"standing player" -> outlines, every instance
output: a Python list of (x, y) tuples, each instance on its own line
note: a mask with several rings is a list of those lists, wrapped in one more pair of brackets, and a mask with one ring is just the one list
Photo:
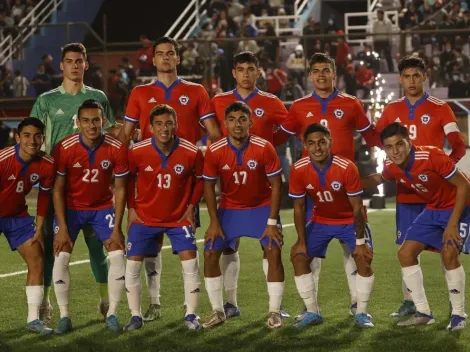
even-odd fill
[[(64, 77), (62, 85), (40, 95), (33, 106), (30, 116), (40, 119), (46, 125), (46, 134), (45, 149), (47, 153), (51, 153), (56, 143), (68, 136), (78, 131), (77, 116), (77, 110), (82, 103), (89, 99), (95, 99), (102, 104), (109, 126), (114, 125), (114, 117), (107, 98), (103, 92), (84, 85), (83, 81), (84, 73), (88, 68), (86, 48), (80, 43), (69, 43), (62, 48), (62, 56), (60, 67), (63, 72)], [(100, 293), (101, 299), (99, 309), (105, 317), (108, 309), (107, 272), (106, 258), (102, 245), (89, 227), (85, 227), (84, 232), (86, 241), (89, 251), (91, 267), (96, 280), (100, 285)], [(45, 221), (45, 238), (44, 299), (41, 309), (41, 318), (49, 322), (52, 317), (52, 307), (49, 301), (49, 290), (52, 279), (52, 269), (54, 264), (53, 247), (53, 223), (54, 209), (51, 203)], [(115, 135), (117, 130), (110, 127), (109, 132)]]
[[(25, 118), (19, 125), (16, 137), (17, 145), (3, 149), (0, 152), (0, 210), (0, 233), (4, 233), (9, 243), (11, 250), (17, 250), (26, 262), (28, 269), (26, 292), (28, 308), (27, 325), (28, 330), (45, 335), (52, 334), (53, 330), (47, 327), (44, 322), (39, 319), (39, 308), (42, 302), (44, 291), (43, 281), (44, 257), (43, 249), (44, 245), (43, 223), (50, 200), (50, 191), (53, 185), (55, 176), (54, 161), (50, 156), (40, 151), (43, 142), (45, 125), (40, 121), (33, 118)], [(40, 188), (38, 193), (36, 226), (34, 222), (34, 217), (29, 216), (26, 197), (34, 185), (39, 183)]]
[[(60, 311), (60, 319), (55, 333), (61, 334), (69, 332), (72, 328), (68, 307), (69, 301), (70, 276), (69, 263), (74, 244), (80, 231), (86, 225), (91, 226), (98, 238), (106, 247), (110, 264), (108, 277), (110, 302), (106, 322), (109, 329), (113, 331), (120, 330), (119, 323), (116, 312), (124, 289), (125, 261), (124, 254), (124, 237), (121, 229), (126, 199), (128, 167), (126, 146), (108, 134), (103, 134), (103, 126), (106, 122), (104, 110), (101, 104), (94, 100), (87, 100), (79, 107), (77, 122), (80, 132), (66, 138), (55, 146), (54, 154), (57, 165), (57, 179), (54, 187), (53, 198), (56, 215), (54, 222), (55, 237), (54, 242), (54, 253), (56, 257), (53, 269), (54, 288)], [(112, 181), (115, 177), (114, 188), (114, 205), (113, 200)]]
[[(134, 330), (142, 327), (143, 323), (141, 313), (141, 280), (140, 273), (143, 260), (148, 255), (157, 256), (157, 237), (165, 232), (171, 241), (174, 254), (178, 254), (182, 262), (186, 306), (185, 325), (190, 329), (198, 329), (200, 325), (196, 313), (200, 292), (200, 281), (196, 242), (194, 234), (194, 209), (198, 204), (203, 192), (202, 170), (203, 166), (202, 152), (193, 144), (182, 138), (176, 137), (177, 125), (176, 111), (167, 104), (156, 105), (150, 114), (150, 130), (154, 133), (154, 137), (134, 145), (129, 154), (131, 175), (129, 184), (128, 205), (129, 210), (128, 257), (125, 282), (129, 306), (133, 317), (123, 330)], [(193, 178), (197, 179), (193, 188)]]
[[(256, 86), (256, 81), (260, 75), (258, 58), (251, 51), (245, 51), (234, 56), (232, 74), (236, 82), (236, 87), (234, 90), (216, 95), (212, 100), (212, 105), (222, 131), (224, 136), (228, 136), (228, 130), (225, 124), (225, 110), (227, 106), (236, 101), (241, 101), (247, 104), (254, 113), (253, 121), (253, 125), (250, 130), (250, 134), (263, 138), (276, 146), (277, 143), (273, 141), (275, 135), (274, 130), (278, 128), (285, 120), (288, 113), (284, 105), (280, 99), (274, 95), (259, 90)], [(225, 251), (222, 256), (222, 271), (224, 279), (224, 284), (227, 295), (227, 301), (224, 307), (226, 317), (229, 318), (240, 315), (237, 302), (237, 287), (240, 268), (240, 263), (238, 251), (239, 239), (237, 243), (235, 250), (229, 249)], [(263, 270), (267, 278), (268, 264), (267, 259), (263, 258)]]
[(384, 128), (380, 134), (387, 157), (383, 172), (366, 177), (363, 181), (364, 187), (374, 187), (386, 181), (398, 181), (405, 184), (426, 201), (426, 207), (416, 218), (405, 234), (405, 239), (398, 252), (403, 278), (416, 307), (416, 314), (407, 320), (398, 323), (397, 326), (428, 325), (435, 321), (429, 306), (424, 289), (422, 272), (419, 262), (419, 254), (429, 247), (441, 252), (452, 310), (450, 323), (446, 328), (453, 331), (462, 329), (466, 326), (464, 309), (465, 295), (465, 273), (459, 258), (460, 251), (468, 236), (468, 225), (470, 221), (470, 182), (457, 168), (452, 160), (439, 148), (427, 146), (412, 146), (407, 128), (396, 122)]
[[(358, 170), (354, 163), (347, 159), (339, 157), (331, 153), (332, 140), (330, 131), (327, 127), (316, 123), (308, 126), (304, 133), (303, 140), (309, 156), (301, 159), (292, 166), (291, 176), (289, 184), (289, 194), (294, 200), (294, 221), (298, 236), (298, 240), (291, 250), (291, 259), (294, 267), (296, 284), (298, 291), (306, 306), (307, 312), (303, 319), (296, 323), (295, 327), (305, 327), (322, 323), (322, 318), (318, 307), (314, 279), (310, 267), (310, 262), (315, 258), (325, 258), (329, 242), (336, 237), (347, 245), (355, 261), (357, 268), (356, 282), (357, 290), (357, 307), (355, 319), (359, 327), (370, 328), (374, 326), (367, 312), (368, 304), (374, 281), (371, 265), (372, 259), (372, 252), (365, 240), (364, 235), (366, 230), (364, 212), (361, 196), (363, 192)], [(314, 200), (315, 206), (307, 227), (305, 227), (305, 199), (306, 195)]]
[[(365, 114), (362, 104), (357, 98), (338, 91), (334, 86), (336, 81), (335, 64), (334, 60), (326, 54), (316, 53), (311, 58), (309, 62), (310, 72), (309, 76), (315, 88), (313, 93), (295, 101), (291, 107), (286, 121), (281, 126), (281, 130), (286, 132), (286, 138), (290, 135), (296, 135), (300, 138), (307, 127), (313, 123), (319, 123), (328, 128), (331, 132), (334, 142), (331, 147), (331, 152), (336, 155), (351, 160), (355, 159), (354, 137), (355, 131), (360, 132), (369, 146), (376, 146), (380, 143), (378, 135), (374, 127)], [(357, 303), (356, 292), (356, 274), (357, 268), (347, 245), (342, 242), (344, 265), (351, 297), (351, 311), (354, 315)], [(311, 261), (311, 267), (317, 287), (322, 261), (318, 258)], [(314, 205), (308, 197), (306, 203), (306, 210), (309, 218)]]
[[(398, 122), (408, 128), (410, 141), (416, 146), (433, 146), (443, 149), (446, 137), (452, 148), (451, 158), (456, 164), (465, 154), (465, 145), (458, 128), (455, 116), (448, 104), (431, 96), (424, 92), (423, 85), (426, 79), (426, 69), (424, 61), (420, 57), (412, 56), (403, 58), (399, 63), (399, 78), (405, 93), (404, 97), (387, 105), (377, 123), (377, 131), (381, 131), (388, 125), (394, 122)], [(396, 231), (397, 229), (396, 244), (401, 245), (404, 240), (406, 232), (416, 218), (424, 209), (426, 205), (421, 197), (403, 183), (397, 181)], [(391, 314), (392, 317), (401, 317), (417, 312), (408, 289), (403, 280), (402, 285), (404, 301), (397, 311)]]
[[(234, 102), (227, 107), (225, 113), (225, 125), (230, 135), (212, 145), (206, 151), (204, 173), (205, 186), (204, 193), (210, 218), (210, 224), (205, 236), (204, 269), (206, 287), (213, 310), (211, 317), (203, 326), (207, 328), (213, 328), (227, 320), (224, 312), (222, 291), (223, 283), (219, 262), (222, 251), (229, 248), (234, 250), (238, 237), (250, 237), (259, 239), (268, 261), (268, 269), (267, 282), (269, 298), (269, 311), (267, 324), (269, 328), (281, 327), (280, 306), (284, 289), (284, 270), (281, 257), (282, 236), (278, 228), (281, 191), (281, 169), (279, 160), (273, 146), (267, 141), (248, 133), (252, 123), (250, 108), (244, 102)], [(215, 183), (220, 176), (222, 200), (217, 210)]]
[[(167, 37), (161, 37), (155, 42), (153, 63), (156, 68), (157, 79), (149, 84), (138, 86), (133, 89), (129, 98), (124, 125), (118, 138), (124, 143), (129, 143), (138, 122), (142, 132), (142, 139), (153, 138), (153, 133), (150, 128), (149, 116), (153, 108), (159, 104), (168, 104), (175, 110), (178, 117), (178, 136), (194, 144), (200, 139), (200, 122), (210, 135), (211, 142), (215, 142), (220, 136), (220, 131), (211, 107), (209, 96), (202, 85), (183, 80), (177, 76), (177, 66), (180, 62), (180, 46), (174, 39)], [(163, 235), (160, 235), (158, 241), (158, 256), (145, 258), (146, 277), (150, 301), (150, 305), (144, 316), (144, 321), (151, 321), (157, 319), (160, 315), (160, 284), (162, 265), (160, 252), (163, 242)]]

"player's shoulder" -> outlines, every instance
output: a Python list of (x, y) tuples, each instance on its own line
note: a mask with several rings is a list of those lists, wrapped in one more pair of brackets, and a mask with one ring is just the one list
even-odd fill
[(38, 154), (38, 157), (41, 162), (49, 166), (53, 166), (54, 164), (54, 158), (48, 154), (42, 151), (41, 150)]
[(10, 146), (12, 147), (3, 148), (5, 149), (0, 150), (0, 162), (2, 162), (6, 160), (15, 155), (15, 146)]
[(134, 144), (133, 145), (131, 150), (134, 152), (140, 153), (144, 152), (147, 148), (152, 147), (152, 139), (150, 138), (144, 140)]
[(185, 88), (185, 89), (189, 89), (197, 91), (201, 91), (201, 90), (205, 91), (205, 89), (201, 84), (185, 80), (186, 79), (181, 79), (180, 82)]
[(270, 99), (268, 100), (273, 100), (277, 101), (280, 100), (277, 96), (268, 92), (263, 91), (259, 90), (258, 93), (259, 96), (265, 98)]
[(68, 149), (79, 142), (79, 133), (76, 133), (66, 137), (59, 142), (60, 147), (64, 149)]
[(337, 98), (342, 99), (346, 102), (359, 102), (359, 99), (356, 97), (340, 91), (337, 95)]
[(351, 167), (355, 168), (355, 164), (350, 160), (346, 158), (338, 156), (339, 155), (334, 155), (331, 163), (345, 170)]
[(43, 93), (38, 96), (36, 101), (46, 101), (50, 99), (52, 99), (56, 96), (60, 96), (61, 94), (59, 87), (52, 89)]
[(295, 170), (303, 168), (309, 165), (310, 163), (311, 162), (309, 157), (304, 157), (298, 160), (298, 161), (294, 163), (294, 168)]
[(231, 91), (223, 92), (219, 93), (215, 95), (212, 99), (212, 101), (216, 101), (225, 99), (234, 97), (233, 96), (233, 94), (234, 90), (229, 90)]
[(104, 136), (104, 143), (112, 147), (119, 149), (123, 146), (123, 143), (114, 137), (107, 133), (105, 133)]
[(250, 135), (250, 138), (249, 143), (257, 147), (265, 148), (269, 145), (270, 145), (269, 141), (255, 135)]
[(227, 137), (225, 137), (214, 143), (209, 146), (209, 149), (212, 153), (224, 147), (228, 146), (228, 144)]
[(102, 90), (98, 89), (85, 85), (84, 84), (84, 88), (86, 92), (90, 95), (92, 95), (101, 98), (106, 98), (107, 100), (107, 96), (106, 95)]
[(146, 92), (147, 91), (151, 90), (155, 87), (155, 83), (153, 81), (151, 82), (139, 85), (134, 86), (133, 90), (132, 88), (132, 93), (137, 94), (142, 94)]
[(384, 109), (384, 111), (386, 111), (398, 108), (405, 103), (405, 97), (404, 97), (388, 102)]
[(429, 103), (436, 106), (436, 107), (440, 107), (446, 105), (447, 103), (442, 100), (439, 99), (433, 96), (429, 95), (428, 96), (426, 100)]
[(415, 146), (415, 156), (414, 154), (415, 160), (428, 160), (431, 155), (433, 155), (440, 154), (438, 155), (446, 154), (440, 148), (432, 146)]
[(197, 146), (183, 138), (179, 138), (179, 146), (190, 152), (194, 154), (196, 154), (198, 151), (199, 150)]
[(294, 106), (298, 107), (296, 106), (307, 104), (312, 102), (313, 100), (312, 95), (310, 94), (306, 95), (305, 96), (295, 100), (292, 105), (292, 107)]

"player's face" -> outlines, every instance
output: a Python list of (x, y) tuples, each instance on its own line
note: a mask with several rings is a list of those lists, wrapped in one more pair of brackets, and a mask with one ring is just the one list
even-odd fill
[(229, 135), (236, 140), (244, 140), (248, 136), (249, 130), (252, 125), (251, 117), (242, 111), (237, 111), (235, 112), (231, 112), (225, 119), (225, 125), (229, 131)]
[(91, 140), (96, 140), (100, 138), (102, 134), (102, 130), (104, 122), (104, 117), (103, 117), (100, 109), (96, 108), (85, 109), (81, 110), (80, 115), (77, 120), (77, 124), (82, 134), (86, 139)]
[(304, 144), (307, 150), (311, 160), (318, 163), (321, 163), (328, 159), (330, 155), (330, 148), (332, 141), (332, 139), (321, 132), (315, 132), (309, 134), (304, 142)]
[(333, 70), (331, 64), (327, 63), (316, 63), (312, 65), (311, 70), (309, 75), (310, 79), (314, 85), (316, 90), (332, 90), (334, 86), (334, 82), (336, 81), (336, 74)]
[(426, 79), (426, 74), (418, 68), (410, 68), (403, 70), (399, 77), (400, 82), (402, 85), (406, 96), (418, 96), (423, 94), (423, 84)]
[(238, 86), (244, 89), (251, 90), (255, 88), (256, 82), (260, 74), (259, 68), (253, 63), (237, 63), (235, 68), (232, 70), (232, 74), (237, 83), (237, 87)]
[(384, 140), (384, 149), (386, 153), (388, 158), (394, 163), (400, 166), (404, 165), (410, 153), (411, 149), (411, 144), (409, 139), (399, 135), (395, 135)]
[(180, 58), (177, 54), (174, 46), (170, 43), (163, 43), (156, 46), (154, 54), (153, 63), (159, 73), (172, 73), (176, 71), (176, 67), (180, 62)]
[(40, 129), (34, 126), (24, 126), (20, 134), (15, 135), (16, 142), (19, 143), (21, 150), (28, 155), (32, 157), (36, 156), (40, 150), (43, 143), (44, 136)]
[(65, 78), (72, 81), (77, 82), (83, 81), (84, 73), (88, 68), (88, 63), (85, 59), (82, 53), (74, 52), (67, 52), (64, 58), (60, 64), (60, 68), (63, 72)]
[(166, 113), (161, 115), (155, 116), (153, 121), (151, 125), (150, 124), (150, 129), (153, 133), (157, 141), (163, 144), (169, 143), (172, 140), (176, 130), (176, 123), (175, 118), (171, 115)]

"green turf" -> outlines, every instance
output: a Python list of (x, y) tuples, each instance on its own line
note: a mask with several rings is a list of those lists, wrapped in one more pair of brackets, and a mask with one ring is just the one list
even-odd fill
[[(397, 308), (401, 300), (401, 281), (394, 240), (394, 211), (380, 211), (369, 214), (369, 219), (374, 233), (375, 255), (373, 264), (376, 275), (375, 287), (372, 295), (370, 309), (376, 329), (363, 331), (356, 327), (348, 313), (349, 295), (343, 268), (341, 249), (337, 242), (332, 243), (328, 252), (328, 258), (324, 260), (320, 283), (319, 301), (325, 324), (300, 331), (292, 329), (293, 319), (284, 320), (284, 328), (271, 332), (265, 327), (268, 300), (262, 268), (262, 254), (256, 240), (242, 240), (240, 252), (241, 268), (239, 287), (239, 300), (242, 316), (228, 321), (221, 327), (208, 331), (187, 331), (183, 326), (183, 291), (180, 265), (169, 249), (164, 249), (161, 297), (163, 317), (158, 321), (146, 324), (141, 330), (128, 333), (114, 334), (107, 331), (97, 312), (98, 288), (94, 281), (89, 264), (71, 266), (72, 281), (70, 309), (75, 331), (65, 336), (40, 337), (25, 331), (25, 322), (27, 310), (24, 291), (25, 275), (0, 278), (2, 303), (0, 307), (0, 351), (223, 351), (453, 351), (469, 351), (470, 335), (466, 330), (460, 334), (444, 331), (448, 321), (448, 296), (437, 254), (423, 253), (422, 261), (428, 297), (437, 321), (433, 326), (426, 327), (396, 328), (389, 314)], [(293, 226), (284, 229), (286, 246), (283, 254), (286, 276), (286, 286), (283, 304), (289, 313), (296, 314), (302, 305), (295, 288), (292, 267), (288, 259), (289, 248), (297, 238)], [(0, 243), (1, 266), (0, 274), (23, 270), (25, 266), (17, 253), (11, 253), (4, 238)], [(199, 313), (204, 321), (211, 313), (206, 291), (202, 287), (201, 302)], [(87, 259), (87, 253), (82, 236), (77, 242), (72, 261)], [(126, 323), (130, 316), (125, 296), (118, 312), (122, 323)], [(292, 211), (282, 211), (283, 224), (292, 223)], [(143, 285), (143, 310), (149, 302)], [(58, 308), (55, 304), (53, 328), (57, 322)], [(207, 212), (202, 212), (203, 227), (207, 225)], [(197, 234), (198, 239), (204, 237), (201, 229)], [(470, 265), (468, 258), (464, 257), (464, 264)]]

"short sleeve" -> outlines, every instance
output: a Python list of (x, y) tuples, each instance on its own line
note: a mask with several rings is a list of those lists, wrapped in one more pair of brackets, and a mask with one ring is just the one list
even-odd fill
[(357, 132), (362, 133), (369, 129), (370, 128), (372, 124), (369, 120), (365, 113), (362, 103), (357, 99), (354, 99), (354, 120), (355, 128)]
[(129, 173), (129, 167), (127, 151), (127, 146), (124, 144), (122, 144), (118, 151), (116, 155), (116, 159), (114, 169), (114, 174), (116, 178), (124, 177), (128, 175)]
[(301, 125), (298, 121), (296, 115), (296, 103), (294, 102), (290, 108), (288, 112), (287, 116), (284, 122), (281, 123), (280, 127), (284, 132), (289, 134), (290, 135), (300, 135), (301, 133)]
[(383, 170), (381, 175), (384, 180), (389, 182), (390, 181), (394, 181), (395, 179), (390, 169), (393, 164), (392, 163), (389, 159), (385, 159), (384, 162)]
[(273, 99), (273, 108), (272, 121), (276, 126), (280, 126), (286, 121), (288, 116), (288, 112), (286, 108), (280, 99), (276, 98), (277, 99)]
[(351, 197), (359, 196), (363, 194), (363, 189), (360, 178), (359, 172), (355, 164), (351, 163), (349, 163), (345, 174), (345, 184), (344, 186), (348, 196)]
[(289, 196), (292, 198), (296, 199), (300, 199), (304, 197), (306, 193), (304, 185), (303, 181), (302, 183), (301, 170), (304, 168), (296, 169), (294, 163), (291, 167), (289, 182)]
[(141, 113), (138, 98), (138, 91), (136, 86), (131, 92), (126, 109), (125, 116), (125, 121), (128, 121), (132, 123), (136, 123), (139, 121)]
[(391, 109), (392, 109), (391, 105), (387, 105), (383, 111), (380, 118), (377, 121), (376, 126), (376, 130), (380, 133), (386, 127), (390, 124)]
[[(42, 177), (40, 177), (40, 181), (39, 186), (42, 191), (46, 191), (47, 192), (51, 190), (54, 184), (56, 172), (56, 168), (54, 163), (46, 162), (45, 161), (45, 165)], [(48, 156), (47, 156), (47, 158), (51, 158), (53, 161), (52, 157)]]
[(446, 103), (445, 104), (441, 106), (439, 110), (439, 114), (441, 121), (441, 125), (446, 135), (453, 132), (460, 132), (455, 115), (450, 106)]
[(195, 176), (199, 179), (203, 177), (204, 161), (204, 157), (201, 150), (198, 150), (196, 156), (195, 160), (195, 164), (194, 168)]
[(32, 117), (38, 118), (40, 120), (45, 124), (46, 124), (47, 116), (47, 110), (44, 105), (44, 98), (41, 97), (43, 96), (39, 96), (36, 100), (30, 113), (29, 116)]
[(430, 153), (430, 160), (432, 164), (432, 170), (438, 174), (442, 177), (447, 180), (451, 179), (457, 173), (458, 169), (457, 167), (450, 157), (446, 155), (443, 151), (437, 148), (433, 148)]
[(199, 119), (202, 124), (204, 120), (215, 117), (215, 116), (211, 103), (209, 96), (206, 90), (201, 86), (200, 88), (198, 108)]
[(282, 171), (279, 158), (274, 148), (271, 143), (267, 142), (264, 148), (263, 155), (263, 160), (264, 162), (266, 175), (269, 177), (274, 177), (280, 175)]
[(60, 176), (66, 176), (67, 172), (67, 157), (68, 153), (63, 149), (61, 144), (59, 142), (54, 148), (52, 155), (55, 161), (56, 169), (56, 173)]
[(212, 151), (210, 147), (206, 151), (203, 170), (203, 179), (206, 181), (216, 181), (219, 175), (218, 174), (218, 169), (217, 165), (216, 156)]

